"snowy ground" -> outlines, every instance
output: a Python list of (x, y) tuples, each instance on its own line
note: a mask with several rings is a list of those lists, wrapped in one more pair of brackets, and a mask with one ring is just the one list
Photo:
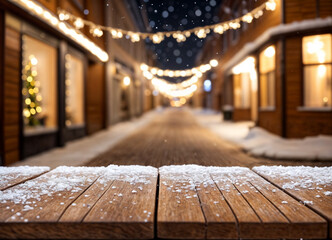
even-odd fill
[(13, 166), (25, 165), (34, 166), (48, 166), (52, 168), (64, 165), (67, 166), (81, 166), (83, 165), (95, 157), (101, 154), (137, 130), (145, 126), (157, 115), (164, 110), (160, 109), (155, 110), (145, 114), (140, 118), (129, 121), (119, 123), (105, 130), (96, 133), (90, 136), (67, 143), (65, 147), (61, 148), (56, 148), (51, 150), (28, 158), (23, 161), (15, 162)]
[(254, 127), (254, 122), (239, 122), (235, 123), (233, 122), (223, 121), (221, 113), (216, 112), (209, 110), (197, 109), (192, 111), (198, 122), (202, 125), (226, 140), (233, 142), (254, 156), (264, 156), (269, 158), (284, 159), (307, 160), (332, 160), (332, 136), (323, 136), (323, 135), (301, 139), (284, 139), (276, 135), (270, 133), (259, 127)]

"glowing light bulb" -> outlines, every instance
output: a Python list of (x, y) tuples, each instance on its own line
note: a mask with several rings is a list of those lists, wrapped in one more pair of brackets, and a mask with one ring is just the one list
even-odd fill
[(103, 32), (100, 27), (95, 26), (90, 29), (90, 33), (95, 37), (101, 37), (103, 34)]
[(270, 46), (264, 50), (264, 54), (265, 56), (270, 58), (274, 56), (275, 56), (275, 47), (274, 46)]
[(140, 37), (139, 34), (135, 33), (132, 33), (130, 36), (132, 42), (136, 42), (140, 41)]
[(32, 65), (37, 65), (38, 64), (38, 60), (36, 59), (34, 55), (30, 55), (29, 58)]
[(127, 76), (123, 78), (123, 82), (124, 86), (129, 86), (131, 82), (131, 81), (130, 77)]
[(274, 11), (276, 8), (276, 4), (274, 0), (268, 0), (270, 1), (266, 2), (266, 10)]
[(211, 67), (215, 67), (218, 66), (218, 61), (216, 59), (212, 59), (209, 63), (210, 63)]
[(82, 19), (81, 18), (77, 18), (74, 22), (75, 27), (78, 29), (80, 29), (84, 27), (84, 23)]
[(148, 66), (145, 64), (141, 64), (140, 69), (143, 71), (147, 71), (148, 70)]

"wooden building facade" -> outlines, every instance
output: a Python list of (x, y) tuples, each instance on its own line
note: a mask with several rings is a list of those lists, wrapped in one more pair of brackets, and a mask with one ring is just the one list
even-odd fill
[[(63, 9), (77, 16), (101, 25), (113, 26), (109, 19), (111, 14), (104, 1), (82, 0), (73, 1), (61, 0), (16, 1), (6, 0), (0, 2), (0, 165), (8, 165), (22, 159), (55, 147), (63, 146), (68, 142), (96, 132), (106, 128), (116, 121), (111, 120), (116, 115), (120, 115), (119, 100), (114, 97), (118, 90), (109, 85), (116, 74), (112, 71), (120, 64), (127, 61), (126, 56), (131, 55), (131, 51), (135, 51), (135, 47), (123, 48), (122, 52), (114, 51), (114, 44), (108, 44), (109, 36), (105, 34), (99, 38), (93, 37), (89, 32), (89, 28), (85, 27), (80, 30), (84, 37), (77, 40), (71, 34), (75, 29), (70, 24), (65, 26), (57, 22), (58, 8)], [(141, 52), (137, 53), (134, 58), (128, 62), (135, 66), (126, 67), (132, 71), (124, 73), (131, 79), (130, 91), (125, 95), (125, 101), (130, 112), (128, 118), (140, 115), (145, 110), (150, 110), (149, 106), (144, 108), (144, 98), (145, 86), (137, 69), (141, 62), (147, 62), (149, 56), (145, 50), (145, 45), (141, 44), (139, 48)], [(136, 23), (130, 9), (125, 8), (127, 2), (122, 2), (122, 8), (132, 23)], [(138, 25), (131, 25), (129, 30), (138, 30)], [(81, 42), (90, 42), (88, 47)], [(129, 97), (132, 102), (126, 102)]]
[[(252, 24), (242, 24), (241, 28), (227, 31), (222, 35), (215, 36), (203, 50), (212, 53), (207, 56), (219, 59), (219, 67), (214, 71), (217, 75), (213, 90), (214, 100), (213, 108), (217, 110), (232, 109), (232, 117), (233, 121), (251, 120), (256, 122), (257, 126), (262, 127), (275, 134), (289, 138), (298, 138), (323, 134), (332, 134), (332, 70), (331, 66), (332, 44), (332, 1), (328, 0), (276, 0), (276, 11), (265, 13), (261, 18), (253, 20)], [(246, 13), (265, 2), (266, 1), (234, 1), (226, 0), (220, 6), (220, 16), (223, 21), (230, 20)], [(215, 48), (212, 43), (218, 45), (221, 49), (221, 55), (214, 54)], [(207, 61), (203, 57), (200, 62)]]

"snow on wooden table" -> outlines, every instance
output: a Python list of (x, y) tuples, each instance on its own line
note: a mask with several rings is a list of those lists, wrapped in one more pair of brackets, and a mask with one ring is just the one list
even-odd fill
[(158, 174), (157, 169), (151, 167), (133, 166), (111, 166), (106, 168), (102, 167), (60, 167), (39, 177), (0, 192), (0, 239), (18, 238), (31, 239), (105, 239), (110, 238), (125, 239), (144, 238), (142, 239), (154, 238), (154, 220), (153, 216), (155, 205), (156, 186)]
[[(45, 169), (27, 169), (34, 177), (26, 175), (26, 179), (8, 186), (8, 179), (5, 190), (0, 191), (0, 239), (152, 239), (157, 237), (167, 239), (296, 239), (323, 239), (328, 237), (327, 222), (322, 216), (330, 220), (331, 212), (331, 175), (330, 168), (276, 168), (259, 167), (254, 170), (271, 180), (266, 180), (247, 168), (239, 167), (206, 167), (194, 165), (168, 166), (159, 168), (159, 190), (158, 185), (158, 169), (144, 166), (121, 166), (111, 165), (107, 167), (59, 167), (49, 172), (42, 173)], [(25, 176), (21, 169), (17, 177)], [(309, 190), (297, 192), (297, 188)], [(8, 172), (15, 172), (13, 168)]]
[(182, 166), (167, 166), (160, 168), (160, 181), (157, 230), (159, 238), (180, 239), (228, 239), (232, 238), (261, 239), (299, 238), (320, 239), (327, 237), (327, 224), (325, 220), (311, 210), (248, 169), (240, 167), (205, 167), (193, 165), (186, 165)]
[(297, 167), (269, 166), (261, 166), (259, 167), (254, 167), (253, 170), (282, 189), (293, 197), (318, 213), (328, 220), (329, 224), (329, 237), (332, 238), (332, 167), (307, 167), (303, 166)]
[(25, 166), (22, 166), (18, 167), (0, 167), (0, 191), (4, 190), (8, 188), (30, 179), (38, 176), (50, 170), (50, 168), (48, 167), (35, 167)]

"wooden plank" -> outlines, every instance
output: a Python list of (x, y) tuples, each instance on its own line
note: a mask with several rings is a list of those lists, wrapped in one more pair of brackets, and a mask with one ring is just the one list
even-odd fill
[[(154, 238), (154, 223), (155, 210), (158, 173), (157, 169), (152, 167), (136, 166), (114, 166), (106, 177), (113, 182), (93, 207), (83, 220), (83, 224), (87, 225), (92, 224), (97, 230), (91, 231), (91, 229), (84, 231), (92, 238), (104, 238), (106, 237), (114, 239), (150, 239)], [(71, 221), (68, 217), (65, 221)], [(101, 228), (103, 231), (99, 231)]]
[(270, 166), (270, 167), (264, 166), (252, 168), (253, 170), (282, 189), (289, 194), (328, 220), (329, 226), (329, 237), (332, 238), (332, 228), (331, 230), (332, 222), (332, 167), (303, 167), (305, 166), (297, 167)]
[(25, 166), (22, 166), (18, 167), (0, 167), (0, 191), (2, 191), (18, 184), (37, 177), (42, 174), (48, 171), (49, 171), (49, 167), (35, 167)]
[[(246, 168), (235, 167), (233, 168), (215, 168), (215, 170), (211, 170), (213, 179), (217, 182), (217, 184), (235, 213), (239, 223), (240, 238), (246, 238), (257, 239), (262, 238), (266, 239), (291, 238), (302, 238), (317, 239), (326, 238), (327, 226), (325, 220), (289, 196)], [(249, 207), (240, 201), (241, 197), (250, 206), (259, 219), (257, 222), (252, 215), (244, 217), (242, 215), (247, 214)], [(254, 219), (250, 222), (249, 220), (251, 216)]]
[[(66, 238), (65, 231), (62, 233), (56, 228), (57, 224), (50, 228), (47, 228), (47, 234), (45, 234), (45, 226), (50, 226), (56, 223), (66, 209), (85, 189), (91, 185), (102, 172), (105, 168), (69, 167), (59, 167), (54, 170), (27, 182), (15, 186), (2, 192), (0, 199), (0, 220), (1, 224), (0, 233), (0, 238), (25, 238), (29, 239), (40, 238)], [(55, 230), (52, 233), (51, 229)]]
[(231, 209), (223, 196), (209, 174), (201, 170), (200, 166), (195, 174), (189, 174), (192, 178), (195, 185), (198, 197), (199, 198), (206, 222), (206, 239), (233, 239), (238, 238), (237, 222), (235, 217)]
[(194, 165), (185, 165), (183, 166), (168, 166), (160, 168), (160, 184), (159, 197), (158, 220), (158, 237), (162, 238), (191, 239), (231, 239), (238, 238), (237, 224), (235, 217), (227, 203), (207, 171), (205, 167)]
[(174, 172), (175, 168), (170, 169), (167, 167), (163, 167), (159, 169), (160, 174), (159, 197), (158, 203), (157, 226), (157, 237), (167, 239), (205, 239), (206, 232), (205, 231), (205, 218), (195, 189), (195, 185), (190, 176), (181, 172)]
[[(127, 166), (112, 166), (107, 169), (104, 176), (100, 177), (89, 189), (72, 203), (61, 217), (59, 222), (64, 223), (82, 222), (82, 228), (79, 234), (87, 238), (93, 239), (100, 238), (133, 239), (135, 238), (140, 239), (153, 238), (154, 234), (154, 218), (157, 178), (158, 176), (157, 169), (151, 167)], [(66, 236), (71, 238), (75, 237), (75, 232), (73, 232)], [(93, 226), (93, 230), (87, 226)]]

